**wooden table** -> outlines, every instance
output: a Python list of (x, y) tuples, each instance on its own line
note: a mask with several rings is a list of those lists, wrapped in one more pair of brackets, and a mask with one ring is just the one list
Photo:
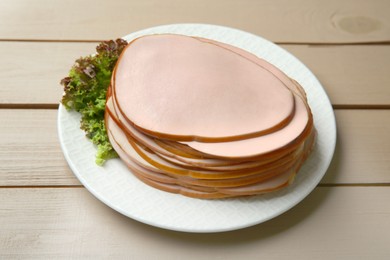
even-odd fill
[[(340, 0), (315, 1), (305, 0), (265, 0), (261, 1), (241, 0), (142, 0), (95, 1), (90, 0), (70, 1), (48, 0), (2, 0), (0, 7), (0, 259), (36, 258), (55, 259), (85, 258), (174, 259), (337, 259), (390, 259), (390, 28), (390, 1)], [(268, 222), (249, 228), (232, 232), (211, 234), (193, 234), (168, 231), (141, 224), (112, 210), (92, 196), (78, 181), (69, 168), (62, 154), (57, 135), (56, 117), (58, 104), (62, 91), (58, 81), (66, 75), (75, 58), (91, 53), (99, 41), (116, 38), (137, 30), (156, 25), (185, 22), (211, 23), (234, 27), (260, 35), (275, 42), (295, 55), (311, 69), (323, 84), (331, 99), (337, 119), (338, 139), (335, 156), (330, 168), (318, 187), (301, 203), (286, 213)]]

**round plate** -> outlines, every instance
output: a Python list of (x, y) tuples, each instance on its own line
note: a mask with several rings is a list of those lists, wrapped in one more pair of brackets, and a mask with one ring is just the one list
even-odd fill
[(147, 224), (171, 230), (191, 232), (218, 232), (239, 229), (255, 225), (280, 215), (294, 206), (306, 197), (318, 184), (328, 168), (334, 153), (336, 138), (336, 127), (334, 113), (330, 102), (323, 88), (312, 72), (296, 58), (283, 49), (269, 41), (249, 33), (230, 28), (212, 25), (196, 24), (176, 24), (155, 27), (133, 33), (123, 38), (129, 41), (142, 35), (161, 33), (174, 33), (208, 38), (234, 45), (250, 52), (272, 63), (301, 84), (307, 93), (318, 135), (314, 150), (299, 172), (293, 184), (279, 191), (263, 195), (239, 198), (214, 200), (208, 200), (194, 199), (161, 191), (146, 185), (133, 176), (123, 163), (118, 159), (109, 160), (102, 168), (95, 164), (95, 156), (96, 150), (93, 144), (87, 140), (84, 133), (80, 128), (80, 115), (75, 112), (69, 112), (60, 104), (58, 115), (58, 129), (60, 141), (65, 157), (74, 173), (84, 186), (101, 201), (115, 210), (131, 218)]

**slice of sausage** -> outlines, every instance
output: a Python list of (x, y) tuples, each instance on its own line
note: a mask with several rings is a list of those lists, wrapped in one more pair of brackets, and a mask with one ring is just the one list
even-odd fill
[(141, 131), (155, 137), (168, 139), (176, 141), (189, 141), (194, 140), (206, 142), (239, 140), (269, 133), (279, 129), (289, 123), (293, 114), (295, 102), (290, 89), (270, 71), (236, 53), (216, 45), (203, 42), (191, 37), (179, 35), (152, 35), (138, 38), (129, 44), (120, 57), (114, 71), (113, 82), (114, 94), (122, 114)]
[(236, 158), (251, 157), (256, 157), (282, 149), (297, 141), (300, 137), (304, 137), (304, 139), (310, 134), (305, 132), (307, 128), (312, 126), (311, 117), (304, 102), (301, 97), (295, 96), (296, 107), (294, 116), (289, 124), (280, 130), (274, 132), (263, 136), (236, 141), (229, 142), (207, 143), (193, 141), (189, 142), (181, 142), (187, 145), (198, 151), (206, 154), (220, 157), (236, 159)]
[[(239, 141), (219, 143), (207, 143), (193, 142), (186, 144), (176, 143), (175, 147), (171, 147), (184, 153), (197, 149), (193, 155), (193, 159), (185, 157), (178, 153), (176, 154), (161, 147), (159, 143), (169, 144), (163, 140), (154, 139), (138, 131), (137, 129), (124, 119), (118, 108), (116, 107), (115, 96), (113, 96), (107, 103), (107, 109), (115, 113), (114, 117), (118, 117), (119, 121), (129, 134), (139, 142), (156, 152), (169, 156), (194, 166), (200, 166), (205, 164), (214, 165), (229, 165), (236, 164), (244, 160), (248, 161), (259, 159), (265, 160), (283, 156), (293, 151), (299, 144), (299, 142), (303, 142), (305, 140), (297, 140), (297, 144), (290, 145), (289, 140), (285, 137), (285, 143), (277, 141), (271, 144), (273, 145), (272, 149), (264, 150), (267, 147), (262, 147), (255, 143), (259, 141), (261, 146), (261, 140), (266, 140), (267, 136)], [(247, 154), (236, 155), (234, 157), (228, 152), (240, 152), (236, 149), (241, 147), (237, 145), (241, 145), (245, 144), (252, 148), (251, 150), (241, 151)], [(208, 151), (206, 147), (214, 148), (219, 146), (226, 146), (231, 150), (226, 150), (220, 149), (226, 154), (219, 154)], [(301, 101), (298, 111), (304, 113), (304, 106)], [(222, 160), (202, 160), (205, 158), (219, 158)], [(276, 151), (280, 146), (282, 146), (283, 150)], [(304, 127), (304, 123), (301, 118), (301, 126)], [(294, 127), (290, 122), (289, 128)]]
[[(291, 152), (278, 154), (278, 155), (262, 159), (261, 161), (257, 160), (251, 161), (234, 160), (214, 159), (207, 158), (204, 154), (198, 153), (192, 156), (182, 156), (187, 153), (182, 150), (183, 145), (178, 143), (176, 147), (171, 147), (173, 150), (160, 145), (166, 144), (164, 140), (154, 139), (138, 131), (130, 124), (126, 121), (120, 113), (117, 113), (114, 96), (108, 98), (106, 106), (106, 110), (121, 128), (125, 132), (136, 140), (140, 144), (144, 145), (154, 152), (163, 156), (190, 166), (204, 168), (222, 166), (223, 170), (230, 169), (230, 167), (238, 169), (249, 168), (255, 165), (259, 166), (263, 164), (271, 162), (284, 156), (288, 156)], [(235, 167), (232, 165), (238, 165)]]

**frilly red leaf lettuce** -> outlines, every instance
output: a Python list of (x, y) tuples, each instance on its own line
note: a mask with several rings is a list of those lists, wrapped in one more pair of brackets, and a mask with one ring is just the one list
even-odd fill
[(117, 157), (116, 153), (109, 141), (104, 122), (104, 115), (107, 89), (110, 83), (112, 72), (119, 56), (128, 43), (122, 39), (101, 42), (96, 48), (96, 54), (77, 59), (71, 69), (68, 76), (61, 80), (61, 84), (64, 88), (64, 94), (62, 98), (61, 103), (65, 106), (67, 110), (75, 110), (81, 114), (81, 129), (85, 131), (88, 138), (97, 146), (96, 161), (97, 165), (103, 165), (106, 160)]

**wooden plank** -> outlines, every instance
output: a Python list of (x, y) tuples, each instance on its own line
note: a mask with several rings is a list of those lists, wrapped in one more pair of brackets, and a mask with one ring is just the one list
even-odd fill
[(75, 60), (80, 57), (94, 52), (96, 44), (86, 43), (71, 44), (34, 42), (30, 43), (18, 42), (0, 42), (0, 55), (2, 58), (0, 62), (0, 77), (2, 80), (2, 85), (0, 89), (0, 104), (58, 104), (63, 91), (59, 83), (62, 78), (67, 75)]
[(348, 0), (344, 1), (332, 0), (327, 1), (295, 0), (268, 0), (258, 1), (244, 0), (240, 1), (232, 0), (188, 0), (184, 1), (170, 0), (152, 0), (138, 1), (134, 0), (100, 1), (84, 0), (80, 1), (40, 0), (33, 1), (23, 0), (5, 0), (1, 2), (0, 15), (1, 19), (0, 28), (0, 39), (43, 39), (66, 40), (97, 40), (119, 37), (140, 29), (163, 24), (180, 23), (200, 23), (219, 24), (245, 30), (260, 35), (277, 42), (331, 43), (376, 42), (390, 41), (390, 31), (389, 2), (385, 0), (368, 1), (362, 0)]
[(323, 85), (327, 92), (333, 105), (390, 105), (390, 78), (389, 74), (390, 62), (390, 45), (380, 45), (374, 46), (370, 45), (342, 46), (311, 46), (281, 45), (285, 48), (299, 59), (313, 72)]
[[(390, 105), (390, 78), (387, 73), (390, 66), (390, 45), (346, 46), (332, 46), (281, 45), (305, 63), (319, 79), (328, 93), (333, 104), (338, 105)], [(26, 42), (0, 42), (0, 76), (2, 83), (0, 90), (0, 104), (57, 104), (62, 94), (62, 88), (59, 84), (60, 79), (66, 76), (75, 59), (81, 56), (85, 56), (93, 52), (97, 43), (48, 43)]]
[(83, 258), (173, 259), (286, 259), (293, 255), (302, 259), (386, 259), (389, 255), (388, 243), (390, 236), (390, 209), (389, 201), (390, 189), (383, 187), (347, 187), (325, 188), (318, 188), (301, 203), (283, 215), (262, 224), (247, 229), (224, 233), (208, 234), (194, 234), (174, 232), (151, 227), (129, 219), (115, 212), (98, 201), (84, 189), (0, 189), (0, 258), (62, 258), (66, 259)]
[[(61, 151), (57, 135), (56, 122), (57, 110), (18, 110), (0, 109), (0, 121), (3, 125), (0, 129), (0, 186), (62, 185), (80, 185), (69, 169)], [(390, 139), (387, 135), (390, 131), (390, 110), (336, 110), (336, 114), (338, 126), (338, 142), (333, 162), (322, 182), (323, 184), (376, 183), (390, 183)]]
[(69, 168), (63, 156), (59, 143), (56, 124), (57, 110), (16, 110), (0, 109), (0, 120), (1, 124), (0, 131), (0, 186), (28, 185), (78, 185), (80, 184)]
[(335, 154), (330, 168), (321, 183), (326, 183), (330, 184), (337, 183), (390, 183), (390, 140), (389, 136), (390, 130), (390, 110), (336, 110), (337, 130), (337, 142)]

